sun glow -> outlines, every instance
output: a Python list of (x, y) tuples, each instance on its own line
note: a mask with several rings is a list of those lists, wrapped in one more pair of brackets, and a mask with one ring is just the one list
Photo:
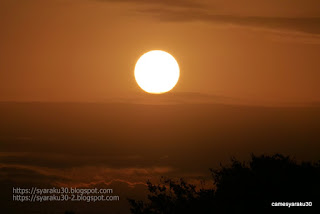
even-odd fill
[(166, 52), (158, 50), (154, 50), (146, 53), (142, 55), (139, 59), (136, 64), (134, 73), (136, 81), (141, 88), (145, 91), (149, 93), (158, 94), (167, 92), (171, 90), (175, 86), (179, 79), (180, 73), (179, 65), (173, 56)]

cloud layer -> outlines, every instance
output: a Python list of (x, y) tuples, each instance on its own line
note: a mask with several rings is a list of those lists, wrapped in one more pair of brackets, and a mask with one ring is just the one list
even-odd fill
[[(254, 9), (257, 5), (257, 2), (245, 1), (241, 5), (234, 1), (230, 1), (223, 3), (219, 1), (215, 0), (209, 4), (203, 1), (183, 1), (179, 0), (173, 1), (162, 1), (134, 0), (136, 1), (122, 0), (118, 1), (112, 0), (98, 0), (100, 1), (112, 3), (129, 3), (133, 10), (141, 14), (147, 14), (161, 21), (174, 22), (188, 22), (195, 21), (208, 22), (214, 24), (221, 24), (231, 26), (239, 26), (280, 30), (306, 33), (311, 34), (320, 34), (320, 17), (312, 7), (320, 7), (320, 3), (318, 2), (309, 0), (304, 4), (298, 1), (289, 2), (287, 1), (280, 3), (276, 1), (259, 1), (260, 5), (266, 5), (266, 10), (261, 6)], [(227, 10), (228, 7), (233, 8), (233, 9)], [(247, 10), (244, 8), (250, 8), (251, 10)], [(236, 5), (240, 8), (235, 8)]]

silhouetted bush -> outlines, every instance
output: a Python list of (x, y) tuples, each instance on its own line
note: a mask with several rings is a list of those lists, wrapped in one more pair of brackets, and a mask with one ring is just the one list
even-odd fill
[[(154, 185), (149, 182), (147, 183), (149, 192), (148, 198), (148, 202), (140, 201), (129, 199), (132, 214), (136, 214), (157, 213), (155, 214), (181, 213), (268, 213), (277, 209), (284, 211), (290, 209), (301, 209), (302, 213), (307, 213), (316, 209), (320, 191), (320, 162), (316, 163), (312, 163), (308, 162), (298, 163), (291, 158), (277, 154), (272, 156), (251, 156), (251, 160), (247, 163), (241, 162), (235, 159), (231, 159), (231, 165), (227, 166), (222, 166), (217, 169), (210, 169), (215, 187), (214, 189), (202, 189), (196, 190), (195, 186), (187, 183), (182, 179), (178, 181), (170, 179), (164, 180), (158, 185)], [(271, 202), (313, 202), (313, 207), (272, 207)]]

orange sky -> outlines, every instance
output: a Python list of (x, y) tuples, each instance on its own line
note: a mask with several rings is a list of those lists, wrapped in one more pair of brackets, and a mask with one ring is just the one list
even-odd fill
[(141, 95), (141, 90), (135, 82), (133, 74), (134, 65), (139, 57), (145, 52), (156, 49), (168, 51), (177, 59), (181, 69), (181, 78), (173, 92), (209, 94), (262, 103), (291, 103), (318, 102), (320, 98), (320, 65), (319, 61), (320, 51), (320, 2), (316, 0), (299, 1), (295, 0), (272, 1), (268, 0), (256, 1), (215, 0), (211, 1), (176, 1), (119, 0), (40, 0), (1, 0), (0, 5), (0, 100), (5, 101), (103, 101), (120, 98), (128, 99)]
[[(5, 209), (13, 204), (17, 212), (64, 213), (68, 208), (62, 205), (42, 203), (16, 204), (12, 201), (12, 187), (25, 185), (42, 186), (65, 186), (113, 188), (122, 198), (119, 204), (114, 204), (120, 213), (129, 212), (126, 197), (146, 196), (146, 179), (158, 180), (160, 176), (189, 179), (197, 184), (204, 179), (213, 179), (208, 169), (227, 162), (232, 156), (246, 161), (252, 154), (273, 154), (278, 153), (295, 157), (299, 160), (318, 160), (320, 148), (320, 83), (320, 0), (0, 0), (0, 190), (0, 199), (10, 197), (0, 205)], [(143, 53), (156, 49), (167, 51), (177, 59), (181, 70), (181, 78), (172, 92), (162, 95), (145, 94), (135, 82), (134, 73), (135, 63)], [(112, 211), (113, 204), (87, 204), (71, 203), (71, 210), (80, 213)], [(14, 103), (1, 101), (41, 101), (34, 103)], [(143, 104), (179, 104), (175, 105), (147, 105)], [(68, 103), (45, 103), (45, 101), (62, 102)], [(279, 105), (300, 105), (285, 107)], [(315, 103), (319, 105), (304, 106)], [(259, 104), (268, 106), (253, 106)]]

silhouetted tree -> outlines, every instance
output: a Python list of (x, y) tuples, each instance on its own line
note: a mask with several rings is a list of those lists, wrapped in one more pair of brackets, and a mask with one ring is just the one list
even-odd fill
[(171, 179), (162, 180), (162, 185), (154, 185), (148, 181), (147, 183), (150, 194), (148, 196), (150, 203), (147, 204), (142, 201), (137, 201), (129, 198), (129, 202), (131, 205), (131, 212), (136, 214), (153, 213), (157, 214), (164, 213), (198, 213), (202, 211), (207, 211), (211, 209), (210, 201), (212, 201), (214, 191), (209, 189), (201, 189), (197, 191), (194, 185), (188, 184), (182, 179), (175, 181)]
[(148, 187), (149, 193), (147, 202), (129, 199), (132, 214), (141, 214), (154, 213), (158, 214), (177, 213), (260, 213), (268, 213), (276, 209), (284, 211), (290, 209), (300, 209), (296, 207), (279, 207), (275, 208), (271, 206), (271, 202), (313, 202), (313, 207), (305, 207), (301, 210), (304, 214), (315, 210), (318, 201), (320, 190), (320, 162), (316, 163), (304, 162), (299, 164), (291, 158), (278, 154), (271, 156), (256, 156), (252, 155), (249, 163), (241, 162), (233, 158), (230, 166), (222, 166), (217, 169), (210, 169), (215, 187), (214, 189), (202, 189), (196, 190), (195, 186), (187, 183), (183, 180), (175, 181), (171, 179), (164, 180), (158, 185), (154, 185), (148, 182)]

